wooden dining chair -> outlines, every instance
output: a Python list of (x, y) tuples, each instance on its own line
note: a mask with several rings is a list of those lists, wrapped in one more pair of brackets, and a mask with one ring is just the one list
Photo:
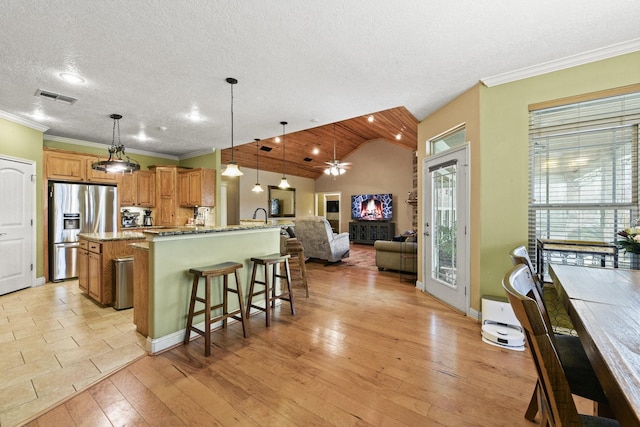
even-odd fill
[[(577, 387), (584, 394), (596, 393), (606, 401), (604, 393), (587, 359), (588, 366), (591, 370), (591, 376), (585, 373), (580, 384), (578, 379), (573, 380), (573, 384), (568, 379), (566, 373), (571, 367), (572, 359), (565, 363), (556, 344), (556, 338), (545, 319), (544, 306), (529, 268), (522, 263), (513, 267), (504, 277), (503, 285), (516, 316), (524, 329), (527, 342), (537, 369), (538, 379), (532, 400), (524, 417), (532, 421), (540, 408), (541, 425), (561, 426), (572, 425), (617, 426), (617, 421), (607, 418), (578, 414), (571, 394), (577, 394)], [(533, 400), (535, 400), (535, 408), (531, 414)]]
[(527, 265), (530, 270), (540, 294), (543, 295), (544, 293), (544, 284), (542, 278), (538, 276), (538, 275), (534, 269), (531, 259), (525, 246), (521, 245), (511, 250), (510, 255), (511, 259), (514, 266), (519, 264), (523, 264)]

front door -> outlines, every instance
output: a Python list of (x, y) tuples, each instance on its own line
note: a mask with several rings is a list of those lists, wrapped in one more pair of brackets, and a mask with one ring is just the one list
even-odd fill
[(33, 164), (13, 159), (0, 158), (0, 295), (32, 286), (34, 261), (33, 251), (34, 245), (34, 205), (35, 183), (31, 177), (35, 177), (35, 169)]
[(423, 252), (425, 256), (423, 274), (423, 282), (427, 292), (466, 314), (469, 306), (469, 299), (468, 226), (468, 144), (429, 158), (424, 161), (424, 196), (423, 200), (424, 226)]

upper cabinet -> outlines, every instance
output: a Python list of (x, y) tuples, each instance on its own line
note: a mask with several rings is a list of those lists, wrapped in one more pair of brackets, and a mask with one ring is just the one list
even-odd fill
[(44, 151), (45, 163), (45, 173), (48, 179), (66, 180), (73, 181), (85, 181), (85, 163), (86, 157), (82, 155), (55, 151)]
[(179, 174), (179, 194), (181, 207), (191, 207), (200, 206), (215, 207), (215, 170), (209, 169), (191, 169), (193, 170), (181, 171)]
[(119, 174), (101, 172), (92, 169), (92, 164), (101, 159), (97, 156), (94, 156), (58, 150), (44, 150), (45, 167), (45, 175), (48, 179), (65, 181), (88, 182), (115, 184), (119, 182)]
[(92, 156), (85, 159), (86, 175), (86, 181), (91, 182), (100, 183), (117, 184), (122, 177), (122, 173), (110, 173), (102, 171), (93, 170), (92, 165), (93, 163), (102, 160), (107, 160), (107, 158), (101, 158)]
[(121, 185), (119, 189), (120, 199), (120, 206), (126, 206), (155, 207), (155, 183), (156, 175), (155, 171), (141, 171), (143, 170), (132, 173), (127, 173), (122, 175)]

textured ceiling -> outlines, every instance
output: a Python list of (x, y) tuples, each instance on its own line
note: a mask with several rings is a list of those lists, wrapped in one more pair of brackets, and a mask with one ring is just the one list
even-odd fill
[[(47, 135), (111, 144), (111, 112), (124, 115), (120, 123), (122, 139), (127, 148), (178, 157), (230, 146), (230, 87), (224, 78), (235, 77), (239, 82), (234, 86), (235, 146), (280, 135), (282, 121), (288, 121), (287, 132), (297, 132), (402, 106), (419, 121), (482, 79), (639, 39), (640, 2), (636, 0), (542, 0), (524, 3), (511, 0), (418, 1), (414, 0), (320, 1), (281, 0), (263, 1), (158, 0), (154, 1), (23, 0), (3, 2), (0, 20), (0, 111), (47, 126)], [(38, 88), (79, 99), (71, 106), (33, 96)], [(61, 72), (73, 72), (85, 78), (84, 84), (72, 85), (58, 78)], [(185, 117), (196, 108), (203, 120), (194, 123)], [(144, 141), (138, 137), (142, 131), (148, 140)], [(45, 118), (32, 116), (38, 110)]]

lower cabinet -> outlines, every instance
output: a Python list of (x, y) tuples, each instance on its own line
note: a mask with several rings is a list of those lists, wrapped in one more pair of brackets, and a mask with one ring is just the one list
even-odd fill
[(83, 292), (88, 293), (88, 262), (89, 254), (87, 248), (80, 247), (78, 251), (78, 275), (79, 287)]
[(393, 238), (395, 230), (395, 223), (387, 222), (365, 221), (355, 221), (349, 223), (349, 239), (355, 243), (364, 244), (373, 244), (377, 240), (385, 240), (389, 241)]
[(103, 296), (104, 292), (103, 291), (102, 276), (101, 272), (102, 268), (102, 255), (91, 252), (89, 252), (88, 257), (88, 293), (90, 297), (99, 302), (106, 305), (111, 304), (111, 301), (107, 301)]
[(137, 239), (115, 240), (106, 240), (98, 242), (80, 237), (80, 245), (78, 261), (79, 279), (79, 288), (97, 302), (104, 305), (112, 305), (114, 294), (114, 282), (113, 259), (125, 256), (129, 256), (133, 255), (133, 250), (130, 244), (144, 241), (144, 238)]

